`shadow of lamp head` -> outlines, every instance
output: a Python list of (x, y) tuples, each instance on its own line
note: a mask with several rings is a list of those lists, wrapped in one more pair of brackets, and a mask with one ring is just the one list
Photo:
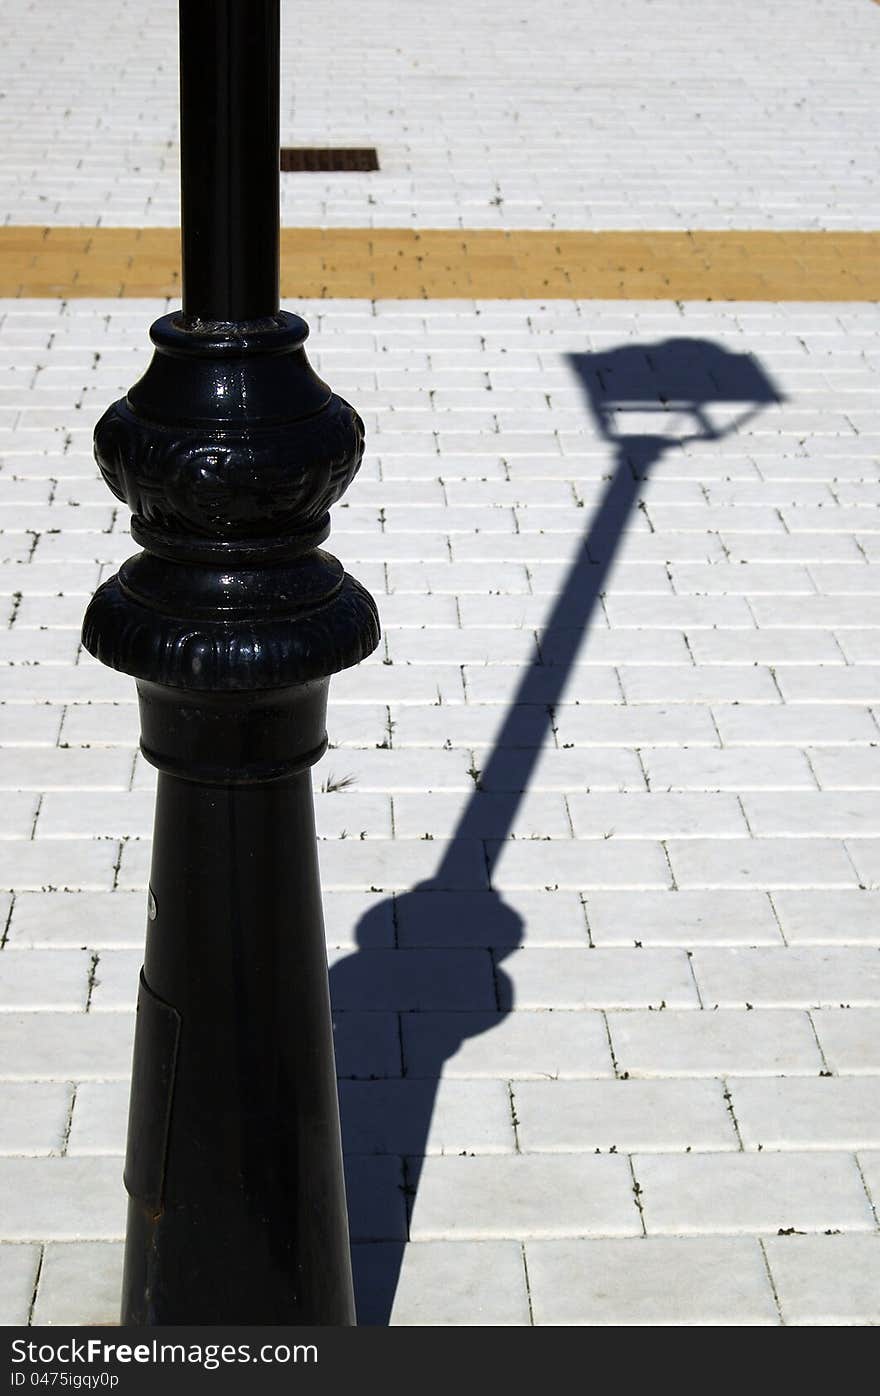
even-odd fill
[(692, 442), (721, 440), (745, 426), (763, 407), (783, 402), (785, 398), (753, 355), (734, 352), (713, 341), (682, 337), (646, 344), (629, 344), (605, 351), (569, 354), (568, 360), (583, 387), (597, 428), (603, 439), (621, 447), (640, 442), (639, 457), (644, 458), (650, 445), (652, 460), (662, 450)]

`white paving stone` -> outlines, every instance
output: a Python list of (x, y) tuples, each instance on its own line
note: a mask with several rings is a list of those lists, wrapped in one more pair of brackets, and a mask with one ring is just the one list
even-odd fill
[(880, 1205), (880, 1151), (861, 1151), (858, 1156), (858, 1165), (876, 1216)]
[[(39, 750), (11, 746), (0, 749), (0, 790), (28, 789), (41, 792), (70, 789), (80, 792), (91, 789), (112, 790), (126, 790), (131, 776), (132, 762), (130, 754), (117, 751), (64, 749), (54, 747)], [(10, 643), (5, 637), (4, 648)]]
[[(413, 1240), (449, 1238), (472, 1239), (550, 1237), (577, 1235), (627, 1236), (641, 1233), (628, 1162), (622, 1157), (572, 1154), (547, 1156), (515, 1155), (502, 1158), (459, 1157), (432, 1158), (425, 1161), (413, 1207), (410, 1233)], [(487, 1196), (492, 1195), (492, 1209), (485, 1207)]]
[(26, 1325), (29, 1321), (41, 1255), (40, 1245), (0, 1244), (0, 1308), (4, 1325)]
[(730, 1237), (694, 1238), (650, 1237), (619, 1241), (601, 1240), (529, 1241), (526, 1248), (530, 1293), (536, 1325), (631, 1326), (739, 1326), (776, 1325), (778, 1317), (763, 1258), (756, 1240)]
[(842, 841), (818, 837), (814, 839), (677, 839), (667, 844), (670, 861), (677, 885), (682, 888), (725, 888), (858, 887), (859, 879)]
[(114, 871), (118, 856), (118, 843), (110, 840), (69, 839), (63, 842), (11, 841), (0, 842), (0, 886), (23, 890), (111, 889), (113, 883)]
[(632, 1160), (648, 1235), (710, 1233), (778, 1233), (788, 1231), (871, 1231), (877, 1226), (853, 1155), (844, 1153), (789, 1153), (638, 1155)]
[[(409, 1245), (405, 1248), (390, 1321), (396, 1326), (521, 1326), (530, 1324), (529, 1299), (521, 1244), (511, 1241), (448, 1242), (439, 1241)], [(358, 1320), (361, 1325), (386, 1322), (384, 1313), (377, 1314), (377, 1296), (382, 1293), (389, 1267), (396, 1267), (398, 1247), (380, 1243), (370, 1246), (354, 1246), (352, 1255), (358, 1304)]]
[(705, 1005), (722, 1006), (782, 1007), (787, 1006), (822, 1007), (849, 1004), (856, 1007), (880, 1003), (880, 949), (859, 946), (837, 951), (833, 947), (808, 947), (743, 949), (737, 948), (700, 948), (693, 953), (692, 963)]
[(0, 1013), (0, 1079), (10, 1081), (67, 1081), (127, 1079), (131, 1068), (134, 1014), (99, 1014), (53, 1011)]
[(125, 1136), (128, 1112), (129, 1081), (123, 1080), (97, 1082), (87, 1081), (78, 1085), (72, 1111), (66, 1151), (68, 1156), (87, 1155), (123, 1155), (125, 1148)]
[(880, 789), (880, 749), (872, 747), (855, 749), (835, 748), (816, 749), (809, 752), (811, 766), (821, 787), (827, 790)]
[(748, 793), (742, 796), (742, 807), (753, 834), (758, 838), (793, 836), (806, 838), (819, 836), (849, 838), (875, 836), (880, 832), (880, 802), (873, 791), (828, 792), (802, 792), (795, 801), (789, 795)]
[(732, 1108), (745, 1149), (835, 1149), (854, 1150), (880, 1148), (880, 1082), (875, 1077), (824, 1077), (791, 1081), (783, 1079), (742, 1080), (734, 1078), (728, 1080)]
[(812, 1012), (811, 1017), (828, 1066), (841, 1075), (880, 1075), (880, 1008), (856, 1008), (821, 1008)]
[(72, 1087), (66, 1084), (39, 1084), (30, 1081), (17, 1083), (0, 1082), (0, 1153), (11, 1155), (45, 1155), (62, 1152), (66, 1136), (72, 1099)]
[(848, 854), (858, 874), (860, 885), (870, 887), (880, 887), (880, 839), (865, 837), (863, 838), (848, 838), (846, 845)]
[(718, 1081), (616, 1081), (519, 1082), (513, 1092), (518, 1141), (523, 1152), (612, 1152), (721, 1151), (740, 1147)]
[(678, 949), (584, 948), (575, 952), (556, 949), (527, 949), (515, 950), (502, 960), (503, 972), (509, 984), (502, 987), (503, 998), (519, 1008), (585, 1009), (593, 1008), (698, 1007), (698, 1000), (686, 953)]
[(770, 900), (765, 893), (753, 891), (728, 892), (704, 891), (586, 893), (584, 900), (592, 943), (598, 946), (624, 945), (683, 946), (730, 944), (779, 944), (782, 938)]
[(812, 889), (808, 892), (777, 892), (773, 894), (773, 903), (787, 944), (876, 944), (880, 922), (880, 893), (865, 891), (823, 891)]
[(54, 952), (10, 950), (0, 956), (0, 1011), (47, 1010), (66, 1012), (85, 1008), (87, 1003), (91, 962), (87, 952), (69, 950)]
[(45, 1246), (32, 1322), (41, 1326), (115, 1326), (119, 1321), (120, 1298), (122, 1286), (123, 1247), (120, 1243), (96, 1241), (51, 1242)]
[(877, 1325), (880, 1321), (880, 1235), (844, 1235), (767, 1237), (764, 1245), (784, 1321), (788, 1325), (850, 1326)]
[(652, 792), (648, 794), (629, 793), (618, 795), (572, 794), (567, 798), (575, 837), (612, 839), (643, 838), (656, 839), (712, 836), (735, 838), (747, 832), (742, 809), (735, 796), (719, 794), (668, 794)]
[(0, 1241), (63, 1240), (119, 1240), (123, 1235), (125, 1211), (125, 1194), (121, 1184), (122, 1162), (117, 1158), (0, 1158)]
[(563, 889), (585, 890), (595, 888), (667, 888), (671, 881), (667, 859), (660, 844), (645, 839), (632, 848), (626, 840), (594, 838), (574, 840), (510, 840), (501, 845), (493, 872), (493, 885), (503, 892), (514, 892), (521, 888), (544, 887), (548, 890)]
[(656, 749), (643, 753), (644, 765), (652, 790), (739, 791), (774, 789), (786, 791), (816, 790), (816, 779), (803, 752), (780, 749), (774, 751), (739, 748), (687, 749), (673, 750)]
[(138, 893), (102, 892), (35, 893), (21, 892), (16, 895), (13, 915), (9, 929), (9, 945), (15, 948), (100, 948), (106, 946), (140, 947), (143, 943), (146, 920), (146, 900)]
[(92, 976), (92, 990), (89, 1003), (91, 1012), (131, 1012), (135, 1010), (140, 970), (143, 960), (143, 951), (139, 949), (109, 949), (100, 951), (95, 961)]
[(737, 1010), (718, 1009), (709, 1011), (617, 1012), (608, 1015), (610, 1037), (620, 1072), (630, 1076), (660, 1078), (672, 1076), (721, 1076), (733, 1073), (766, 1076), (818, 1075), (824, 1064), (807, 1013), (783, 1009), (760, 1013)]

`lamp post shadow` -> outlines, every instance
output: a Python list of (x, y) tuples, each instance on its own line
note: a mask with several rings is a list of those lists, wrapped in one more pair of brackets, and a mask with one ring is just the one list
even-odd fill
[[(601, 438), (615, 449), (604, 492), (539, 633), (539, 661), (524, 667), (491, 748), (433, 877), (364, 914), (355, 932), (358, 949), (332, 965), (330, 983), (341, 1070), (340, 1100), (347, 1164), (352, 1240), (373, 1243), (353, 1247), (359, 1323), (389, 1324), (443, 1070), (467, 1042), (498, 1027), (514, 1005), (513, 985), (502, 963), (524, 940), (524, 919), (492, 886), (493, 871), (548, 739), (552, 745), (554, 717), (642, 487), (662, 456), (691, 442), (717, 440), (730, 435), (766, 405), (783, 399), (755, 359), (706, 340), (683, 338), (568, 356)], [(397, 1053), (385, 1044), (400, 1077), (350, 1082), (343, 1077), (368, 1075), (358, 1066), (359, 1046), (375, 1060), (377, 1015), (396, 1024)], [(624, 416), (650, 412), (652, 427), (661, 413), (674, 429), (686, 413), (696, 430), (624, 432)], [(714, 428), (708, 414), (712, 406), (732, 409), (726, 424)], [(389, 911), (394, 931), (394, 949), (388, 947)]]

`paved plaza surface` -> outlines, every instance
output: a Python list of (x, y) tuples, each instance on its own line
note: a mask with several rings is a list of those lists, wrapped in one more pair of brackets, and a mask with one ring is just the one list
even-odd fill
[[(310, 320), (312, 363), (365, 417), (368, 451), (360, 475), (335, 513), (329, 546), (377, 597), (385, 636), (377, 655), (331, 683), (330, 746), (314, 777), (360, 1322), (461, 1325), (875, 1325), (880, 1319), (880, 314), (872, 301), (743, 299), (725, 283), (725, 299), (298, 298), (284, 303)], [(309, 228), (872, 231), (880, 225), (874, 117), (880, 7), (864, 0), (729, 6), (672, 1), (445, 9), (419, 5), (364, 8), (331, 0), (316, 13), (285, 3), (284, 143), (378, 146), (380, 173), (284, 177), (283, 221)], [(90, 451), (94, 420), (143, 371), (149, 326), (168, 300), (107, 294), (0, 299), (0, 579), (5, 612), (0, 749), (0, 1207), (0, 1323), (115, 1323), (125, 1209), (121, 1180), (134, 1002), (143, 938), (155, 772), (140, 757), (133, 681), (99, 667), (78, 644), (86, 598), (132, 550), (127, 513), (100, 482)], [(44, 7), (13, 0), (7, 18), (4, 214), (17, 227), (174, 227), (178, 221), (174, 7), (88, 3), (46, 35)]]
[[(865, 229), (877, 227), (876, 89), (878, 21), (870, 0), (744, 0), (733, 6), (722, 0), (549, 0), (538, 9), (528, 0), (446, 0), (440, 13), (432, 0), (329, 1), (308, 7), (283, 0), (282, 144), (380, 147), (379, 175), (283, 182), (283, 220), (287, 225), (380, 227)], [(40, 0), (6, 0), (3, 63), (9, 89), (4, 104), (3, 206), (15, 224), (172, 225), (178, 222), (176, 7), (173, 0), (80, 0), (74, 21), (48, 24)]]

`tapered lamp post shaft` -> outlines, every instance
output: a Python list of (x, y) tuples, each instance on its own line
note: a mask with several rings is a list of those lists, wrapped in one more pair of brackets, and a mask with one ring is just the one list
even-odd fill
[(152, 326), (155, 355), (142, 379), (104, 414), (95, 432), (96, 459), (111, 490), (132, 509), (132, 535), (143, 549), (97, 590), (84, 619), (85, 648), (137, 681), (143, 754), (159, 771), (145, 959), (139, 989), (125, 1181), (129, 1196), (122, 1317), (133, 1324), (351, 1324), (354, 1317), (310, 768), (324, 750), (329, 676), (369, 654), (379, 640), (375, 604), (320, 545), (329, 532), (329, 508), (350, 484), (363, 456), (363, 428), (357, 413), (314, 374), (304, 355), (305, 322), (278, 309), (278, 0), (181, 0), (181, 50), (184, 308)]
[(279, 185), (279, 0), (180, 0), (181, 177), (184, 315), (203, 320), (251, 320), (274, 314), (278, 308)]

